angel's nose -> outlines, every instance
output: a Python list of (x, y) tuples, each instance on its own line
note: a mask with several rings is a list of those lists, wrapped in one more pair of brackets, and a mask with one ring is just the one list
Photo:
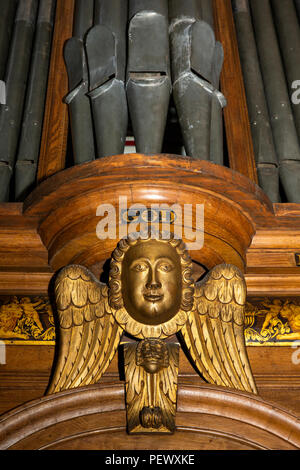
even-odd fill
[(149, 271), (149, 275), (147, 280), (146, 287), (148, 289), (157, 289), (161, 288), (161, 284), (157, 276), (156, 270), (154, 269), (150, 269)]
[(153, 283), (147, 283), (146, 285), (147, 289), (157, 289), (161, 288), (161, 284), (160, 282), (157, 282)]

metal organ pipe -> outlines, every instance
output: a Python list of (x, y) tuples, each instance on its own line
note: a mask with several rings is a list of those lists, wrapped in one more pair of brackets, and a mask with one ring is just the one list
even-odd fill
[(243, 74), (247, 102), (253, 143), (258, 175), (259, 183), (273, 203), (279, 202), (280, 198), (279, 193), (279, 175), (276, 151), (274, 145), (272, 132), (264, 87), (252, 24), (249, 4), (248, 0), (232, 0), (232, 4), (237, 36), (239, 52)]
[(38, 0), (20, 0), (15, 19), (14, 28), (10, 50), (6, 68), (5, 80), (6, 86), (6, 104), (0, 106), (0, 132), (1, 136), (0, 143), (0, 202), (8, 201), (9, 197), (10, 183), (16, 156), (20, 129), (22, 121), (22, 114), (26, 90), (28, 70), (29, 70), (36, 18), (38, 7)]
[(258, 52), (263, 79), (266, 98), (270, 115), (272, 131), (279, 164), (280, 179), (289, 202), (300, 203), (300, 149), (286, 80), (277, 37), (272, 15), (271, 4), (269, 0), (251, 0), (250, 4)]
[(17, 162), (15, 168), (15, 199), (24, 198), (33, 187), (36, 178), (37, 166), (39, 154), (46, 94), (53, 26), (56, 0), (40, 0), (38, 15), (37, 19), (33, 51), (27, 88), (25, 105), (20, 140), (18, 147)]

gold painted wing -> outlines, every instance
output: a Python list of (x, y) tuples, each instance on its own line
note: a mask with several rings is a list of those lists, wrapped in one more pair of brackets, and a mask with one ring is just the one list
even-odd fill
[(95, 383), (99, 381), (115, 354), (121, 338), (122, 330), (115, 320), (108, 302), (108, 287), (99, 281), (95, 277), (87, 268), (77, 265), (69, 265), (60, 271), (55, 284), (55, 294), (60, 327), (58, 340), (59, 344), (58, 359), (47, 394), (54, 393), (59, 391)]
[(145, 406), (150, 406), (151, 404), (148, 399), (147, 386), (147, 374), (143, 367), (136, 365), (136, 351), (137, 343), (130, 344), (128, 343), (124, 345), (124, 364), (125, 374), (126, 396), (127, 417), (128, 429), (130, 430), (137, 429), (140, 425), (140, 411)]
[(168, 344), (169, 360), (169, 368), (164, 368), (158, 373), (159, 388), (161, 392), (159, 395), (159, 402), (158, 406), (163, 410), (164, 422), (168, 429), (172, 429), (174, 426), (174, 422), (176, 413), (177, 403), (177, 385), (178, 379), (179, 357), (179, 351), (180, 347), (179, 344)]
[(255, 393), (257, 393), (246, 350), (244, 335), (244, 316), (246, 297), (246, 285), (242, 274), (239, 269), (232, 265), (221, 264), (213, 268), (204, 279), (196, 284), (195, 289), (193, 310), (189, 314), (188, 320), (180, 332), (189, 351), (192, 360), (202, 376), (210, 383)]

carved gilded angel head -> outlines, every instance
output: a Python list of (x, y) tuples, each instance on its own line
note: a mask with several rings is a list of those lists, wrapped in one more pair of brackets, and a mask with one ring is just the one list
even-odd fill
[(183, 242), (171, 236), (167, 239), (163, 239), (159, 233), (154, 239), (152, 233), (145, 238), (139, 238), (129, 237), (120, 241), (112, 256), (109, 280), (110, 294), (110, 304), (115, 310), (124, 309), (136, 322), (153, 326), (167, 323), (173, 319), (179, 311), (187, 312), (191, 310), (193, 303), (194, 283), (192, 279), (192, 262)]
[[(135, 358), (135, 348), (126, 363), (128, 367), (133, 363), (133, 370), (140, 364), (143, 371), (150, 374), (165, 374), (167, 361), (164, 355), (165, 347), (159, 342), (179, 332), (195, 366), (207, 382), (257, 393), (246, 351), (244, 334), (246, 291), (246, 284), (242, 272), (234, 265), (224, 264), (213, 267), (205, 277), (195, 284), (192, 278), (192, 263), (182, 240), (171, 237), (167, 239), (150, 234), (140, 238), (129, 237), (120, 241), (112, 256), (108, 286), (102, 283), (85, 267), (71, 264), (61, 270), (55, 281), (55, 294), (61, 333), (62, 351), (66, 351), (57, 366), (48, 393), (98, 382), (116, 353), (123, 331), (142, 341)], [(143, 407), (145, 421), (154, 423), (154, 405)], [(87, 364), (81, 367), (74, 367), (74, 364)]]

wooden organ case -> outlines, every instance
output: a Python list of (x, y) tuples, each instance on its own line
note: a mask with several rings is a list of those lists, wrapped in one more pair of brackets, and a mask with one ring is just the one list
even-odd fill
[[(64, 99), (68, 93), (68, 79), (63, 54), (64, 44), (72, 35), (75, 0), (57, 0), (56, 5), (42, 130), (35, 186), (23, 200), (2, 202), (0, 206), (0, 295), (0, 449), (300, 449), (300, 443), (300, 204), (296, 202), (272, 202), (259, 185), (233, 9), (230, 0), (212, 0), (215, 35), (224, 47), (224, 61), (219, 87), (228, 101), (224, 111), (224, 138), (227, 163), (223, 166), (206, 161), (168, 152), (147, 155), (133, 152), (107, 156), (73, 166), (68, 107)], [(74, 388), (45, 395), (57, 356), (56, 348), (59, 332), (53, 285), (56, 274), (65, 266), (76, 264), (85, 266), (99, 279), (107, 280), (107, 264), (117, 240), (101, 240), (95, 235), (99, 217), (97, 209), (100, 204), (112, 205), (119, 212), (121, 196), (126, 198), (128, 205), (141, 204), (147, 208), (154, 202), (158, 204), (198, 204), (204, 207), (204, 237), (203, 248), (190, 252), (196, 281), (216, 265), (223, 263), (235, 265), (244, 273), (247, 289), (247, 300), (245, 306), (245, 344), (258, 395), (210, 383), (197, 373), (182, 348), (179, 353), (177, 408), (174, 433), (163, 435), (153, 433), (141, 434), (138, 439), (127, 432), (124, 372), (118, 356), (114, 357), (99, 383)], [(121, 340), (121, 346), (128, 342), (126, 335)]]

